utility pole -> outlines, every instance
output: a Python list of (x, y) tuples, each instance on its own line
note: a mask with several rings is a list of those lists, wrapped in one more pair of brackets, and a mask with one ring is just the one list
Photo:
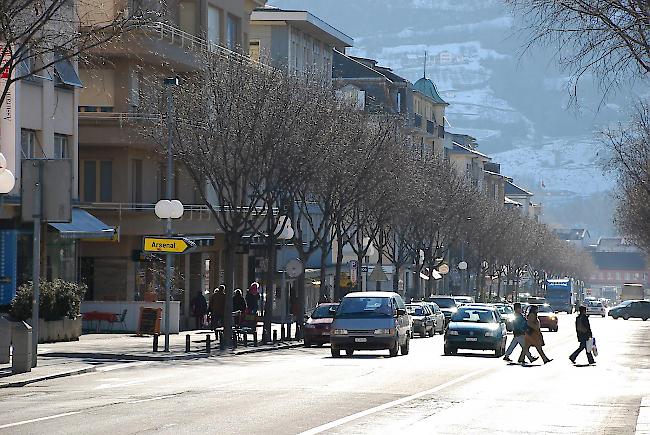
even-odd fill
[[(179, 82), (178, 77), (166, 78), (164, 82), (166, 94), (167, 112), (168, 141), (167, 152), (167, 172), (166, 197), (170, 202), (173, 197), (173, 121), (172, 117), (174, 112), (173, 103), (173, 86), (178, 86)], [(170, 307), (172, 272), (173, 254), (167, 252), (166, 257), (165, 299), (165, 330), (164, 351), (169, 353), (170, 329)], [(165, 234), (172, 237), (172, 222), (171, 217), (168, 217), (166, 223), (166, 230)]]
[(33, 286), (32, 309), (32, 367), (37, 367), (37, 362), (38, 336), (39, 331), (38, 327), (39, 319), (40, 291), (40, 273), (41, 251), (41, 236), (42, 214), (42, 192), (43, 162), (38, 160), (33, 163), (38, 166), (38, 176), (34, 186), (33, 239), (33, 273), (32, 278)]

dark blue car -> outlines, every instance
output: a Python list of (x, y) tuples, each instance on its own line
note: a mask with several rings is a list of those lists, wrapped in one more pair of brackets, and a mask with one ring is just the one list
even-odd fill
[(451, 355), (456, 354), (458, 349), (485, 350), (493, 350), (497, 357), (501, 356), (505, 354), (507, 335), (507, 331), (505, 321), (500, 315), (496, 308), (488, 306), (467, 306), (459, 308), (457, 312), (453, 314), (445, 335), (444, 351), (445, 355)]

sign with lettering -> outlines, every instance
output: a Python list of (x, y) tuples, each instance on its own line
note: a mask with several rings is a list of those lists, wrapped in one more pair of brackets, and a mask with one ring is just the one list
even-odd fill
[(143, 251), (150, 252), (154, 252), (178, 254), (183, 254), (191, 250), (196, 246), (195, 243), (185, 238), (179, 237), (163, 237), (145, 236), (143, 243)]
[(137, 335), (141, 335), (146, 334), (150, 335), (159, 334), (160, 332), (160, 328), (162, 309), (160, 308), (154, 308), (140, 307), (140, 312)]

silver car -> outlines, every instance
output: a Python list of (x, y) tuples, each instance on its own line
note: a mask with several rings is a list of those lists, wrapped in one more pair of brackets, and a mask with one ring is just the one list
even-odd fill
[(351, 356), (355, 350), (379, 350), (388, 349), (391, 357), (397, 356), (399, 350), (403, 355), (407, 355), (409, 351), (409, 343), (412, 336), (412, 324), (411, 319), (406, 310), (406, 305), (399, 294), (392, 292), (355, 292), (345, 296), (337, 309), (331, 328), (330, 340), (332, 357), (339, 358), (341, 350), (345, 351), (347, 356)]

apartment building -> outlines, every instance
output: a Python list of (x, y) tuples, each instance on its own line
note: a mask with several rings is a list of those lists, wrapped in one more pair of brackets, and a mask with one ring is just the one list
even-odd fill
[(414, 101), (414, 142), (419, 144), (423, 151), (440, 157), (444, 156), (445, 120), (445, 110), (448, 105), (440, 96), (434, 82), (424, 76), (413, 85)]
[(291, 11), (268, 7), (255, 9), (251, 14), (249, 52), (251, 58), (257, 61), (261, 60), (278, 68), (288, 68), (289, 73), (298, 74), (306, 72), (320, 73), (326, 81), (331, 82), (332, 78), (333, 50), (345, 53), (345, 48), (353, 46), (353, 39), (307, 11)]
[[(72, 167), (72, 180), (62, 180), (60, 186), (47, 185), (47, 189), (63, 188), (68, 182), (72, 181), (72, 201), (78, 200), (77, 182), (78, 178), (78, 149), (77, 108), (81, 84), (75, 62), (60, 58), (53, 66), (12, 84), (2, 107), (3, 118), (0, 122), (0, 150), (7, 159), (7, 166), (16, 177), (15, 188), (0, 201), (0, 305), (9, 303), (20, 285), (32, 279), (32, 256), (33, 224), (21, 221), (21, 162), (25, 159), (70, 159)], [(64, 233), (52, 225), (44, 225), (42, 231), (42, 272), (45, 279), (60, 278), (73, 281), (77, 278), (76, 252), (80, 242), (70, 233)], [(16, 67), (20, 75), (30, 74), (34, 70), (33, 59), (23, 62)], [(73, 224), (86, 217), (83, 211), (73, 210)]]
[[(193, 1), (170, 2), (159, 14), (161, 21), (149, 24), (97, 50), (80, 68), (80, 75), (86, 86), (79, 94), (79, 198), (81, 207), (117, 229), (118, 236), (106, 242), (82, 242), (79, 250), (80, 276), (89, 285), (88, 300), (140, 301), (145, 293), (163, 288), (162, 258), (142, 253), (142, 236), (164, 234), (164, 222), (155, 217), (154, 204), (163, 197), (166, 189), (165, 163), (156, 150), (157, 144), (137, 134), (137, 122), (159, 122), (159, 114), (142, 113), (139, 97), (150, 80), (161, 80), (178, 72), (192, 71), (198, 64), (197, 54), (205, 55), (210, 53), (234, 55), (248, 45), (251, 12), (265, 4), (265, 0), (199, 0)], [(194, 240), (199, 246), (193, 253), (176, 257), (174, 298), (182, 303), (182, 313), (189, 316), (189, 300), (196, 292), (214, 288), (223, 281), (223, 241), (216, 223), (206, 206), (202, 203), (193, 183), (181, 167), (175, 167), (174, 194), (186, 207), (182, 218), (174, 221), (174, 232)], [(237, 260), (236, 285), (243, 288), (248, 282), (247, 257), (243, 249)], [(107, 13), (116, 10), (116, 2), (97, 0), (97, 6)]]

